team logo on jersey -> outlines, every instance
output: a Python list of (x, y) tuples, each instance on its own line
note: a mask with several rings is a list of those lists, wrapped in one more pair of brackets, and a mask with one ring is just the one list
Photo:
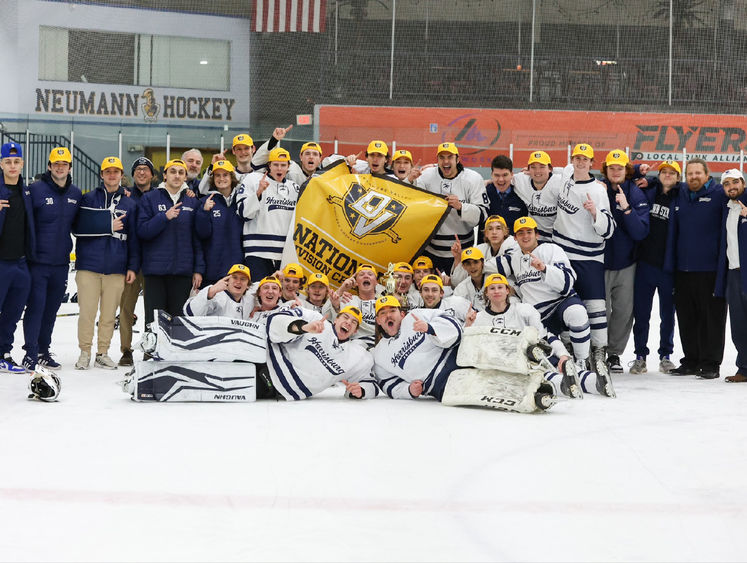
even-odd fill
[(373, 189), (368, 189), (357, 183), (352, 183), (348, 189), (344, 197), (328, 196), (328, 202), (341, 207), (344, 215), (351, 228), (351, 234), (357, 238), (362, 239), (370, 235), (381, 234), (388, 236), (395, 243), (399, 242), (402, 238), (392, 230), (406, 209), (406, 205), (388, 195), (379, 192)]

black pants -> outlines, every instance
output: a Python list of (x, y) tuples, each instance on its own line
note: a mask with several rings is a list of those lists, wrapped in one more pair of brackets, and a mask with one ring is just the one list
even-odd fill
[(716, 272), (684, 272), (678, 271), (675, 275), (675, 306), (684, 356), (681, 361), (681, 365), (694, 369), (718, 370), (723, 358), (727, 307), (725, 299), (713, 296), (715, 286)]
[(165, 275), (163, 276), (144, 276), (144, 297), (145, 319), (146, 326), (154, 320), (153, 309), (160, 309), (173, 316), (179, 316), (183, 314), (183, 307), (190, 294), (192, 283), (192, 276)]
[(268, 369), (266, 364), (256, 364), (256, 399), (272, 399), (279, 400), (284, 399), (283, 397), (275, 388), (270, 377)]

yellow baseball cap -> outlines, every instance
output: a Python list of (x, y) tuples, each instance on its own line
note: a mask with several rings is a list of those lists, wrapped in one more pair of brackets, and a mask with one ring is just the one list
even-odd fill
[(483, 290), (487, 288), (492, 285), (502, 284), (508, 286), (510, 286), (505, 276), (495, 273), (497, 274), (492, 274), (486, 277), (483, 288)]
[(545, 165), (551, 165), (551, 159), (548, 153), (541, 151), (534, 151), (530, 156), (527, 165), (528, 166), (534, 163), (539, 163)]
[(235, 273), (240, 273), (245, 275), (251, 282), (251, 277), (249, 268), (243, 264), (237, 263), (232, 266), (229, 270), (227, 274), (229, 276)]
[(357, 268), (355, 274), (356, 272), (356, 275), (362, 271), (370, 271), (375, 273), (376, 275), (376, 270), (372, 265), (368, 264), (360, 264)]
[(178, 166), (183, 167), (186, 171), (187, 167), (183, 160), (179, 159), (173, 159), (169, 161), (168, 161), (164, 167), (164, 173), (169, 168), (173, 166)]
[(321, 147), (318, 143), (314, 142), (308, 142), (302, 145), (302, 146), (299, 154), (303, 154), (306, 150), (314, 150), (319, 152), (320, 156), (322, 156), (323, 152)]
[(313, 283), (319, 282), (323, 284), (327, 287), (329, 287), (329, 282), (328, 277), (324, 274), (316, 272), (311, 274), (308, 278), (306, 286), (309, 287)]
[(394, 267), (393, 272), (408, 273), (412, 274), (414, 273), (412, 267), (406, 262), (397, 262)]
[(581, 155), (588, 157), (590, 159), (594, 159), (594, 152), (591, 146), (587, 144), (581, 144), (575, 145), (571, 155), (571, 157)]
[(72, 163), (72, 157), (70, 151), (65, 147), (58, 147), (51, 150), (49, 157), (49, 162), (52, 163), (59, 162), (63, 162)]
[(366, 153), (369, 154), (376, 153), (384, 155), (388, 155), (388, 148), (387, 144), (382, 141), (378, 140), (373, 140), (368, 145)]
[(508, 228), (506, 221), (502, 216), (496, 215), (491, 215), (485, 220), (484, 228), (487, 228), (488, 225), (496, 222), (502, 225), (507, 232)]
[(268, 284), (270, 283), (275, 284), (280, 288), (282, 288), (281, 282), (275, 277), (273, 276), (268, 276), (264, 278), (259, 282), (257, 289), (261, 288), (263, 285)]
[(338, 316), (344, 314), (348, 314), (356, 320), (359, 325), (362, 321), (362, 314), (359, 308), (352, 306), (346, 306), (339, 311)]
[(433, 263), (431, 259), (426, 256), (420, 256), (414, 261), (412, 265), (413, 269), (417, 268), (420, 269), (433, 269)]
[(426, 276), (421, 280), (421, 289), (425, 283), (434, 283), (438, 285), (443, 290), (443, 281), (440, 276), (430, 274)]
[(124, 172), (124, 169), (120, 159), (117, 157), (111, 156), (103, 159), (101, 166), (101, 172), (108, 168), (117, 168)]
[(378, 313), (382, 308), (388, 307), (401, 308), (401, 304), (397, 298), (392, 295), (388, 295), (380, 297), (376, 300), (375, 307), (375, 314), (379, 314)]
[(514, 223), (514, 233), (515, 233), (522, 229), (537, 229), (537, 223), (533, 218), (529, 217), (519, 217)]
[(288, 263), (282, 271), (284, 276), (294, 278), (301, 279), (304, 277), (302, 268), (299, 264), (295, 263)]
[(605, 164), (608, 166), (616, 164), (617, 165), (625, 166), (629, 163), (629, 159), (624, 150), (614, 149), (607, 154), (605, 158)]
[(681, 168), (679, 164), (675, 161), (667, 160), (668, 161), (663, 161), (656, 169), (660, 171), (662, 168), (667, 167), (674, 169), (677, 173), (681, 175)]
[(290, 155), (288, 151), (280, 147), (276, 147), (269, 152), (268, 158), (268, 162), (290, 162)]
[(232, 147), (239, 145), (253, 146), (254, 144), (253, 139), (247, 134), (237, 134), (233, 139), (232, 143)]
[(462, 251), (461, 258), (461, 262), (471, 259), (476, 260), (484, 260), (484, 256), (482, 252), (479, 248), (475, 247), (471, 247)]
[(452, 154), (459, 155), (458, 148), (454, 143), (449, 142), (445, 142), (438, 145), (437, 154), (444, 152), (450, 153)]
[(413, 159), (411, 154), (409, 150), (399, 149), (394, 152), (392, 159), (394, 161), (400, 158), (404, 158), (408, 159), (412, 164), (413, 160)]
[(213, 164), (212, 170), (223, 170), (231, 173), (235, 171), (235, 169), (231, 162), (227, 160), (220, 160)]

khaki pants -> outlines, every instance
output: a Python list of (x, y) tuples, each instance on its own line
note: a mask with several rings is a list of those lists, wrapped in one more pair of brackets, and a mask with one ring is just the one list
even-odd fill
[(97, 349), (97, 354), (107, 354), (114, 330), (115, 316), (124, 287), (125, 276), (121, 274), (112, 274), (106, 275), (80, 269), (76, 274), (76, 281), (78, 293), (78, 301), (80, 313), (78, 325), (78, 340), (81, 351), (91, 352), (96, 317), (100, 307)]
[(136, 279), (132, 284), (125, 283), (119, 306), (120, 310), (120, 327), (119, 327), (121, 347), (121, 352), (124, 353), (128, 351), (132, 351), (132, 338), (133, 318), (135, 309), (139, 294), (144, 285), (143, 273), (139, 272)]

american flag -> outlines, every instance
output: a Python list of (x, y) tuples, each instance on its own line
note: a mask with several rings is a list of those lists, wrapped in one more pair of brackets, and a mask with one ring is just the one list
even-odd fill
[(325, 28), (327, 0), (255, 0), (252, 30), (256, 32), (324, 32)]

